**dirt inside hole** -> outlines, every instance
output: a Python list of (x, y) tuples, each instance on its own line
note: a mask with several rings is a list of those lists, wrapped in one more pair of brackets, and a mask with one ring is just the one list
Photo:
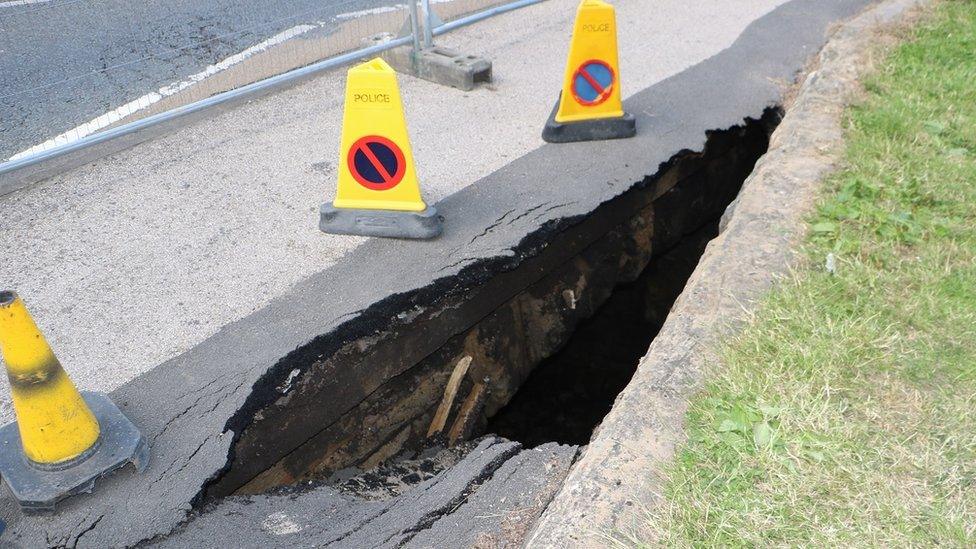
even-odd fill
[(396, 497), (458, 463), (478, 442), (480, 435), (496, 435), (519, 443), (525, 448), (535, 448), (551, 442), (574, 446), (586, 446), (596, 426), (610, 410), (616, 397), (631, 379), (641, 358), (662, 326), (672, 306), (697, 264), (708, 242), (718, 234), (718, 220), (713, 220), (652, 260), (635, 281), (619, 285), (594, 315), (580, 324), (562, 349), (538, 364), (508, 403), (478, 428), (476, 438), (447, 447), (443, 438), (431, 439), (419, 448), (408, 449), (373, 467), (351, 467), (334, 473), (326, 482), (343, 493), (370, 500), (379, 500)]
[[(242, 419), (228, 467), (206, 490), (206, 498), (262, 493), (280, 487), (327, 480), (380, 497), (417, 478), (396, 468), (383, 476), (391, 481), (352, 480), (348, 468), (369, 471), (401, 459), (430, 462), (426, 449), (460, 444), (493, 433), (532, 448), (548, 442), (583, 446), (624, 388), (710, 240), (717, 234), (719, 221), (767, 146), (781, 113), (772, 107), (759, 119), (747, 119), (744, 124), (710, 132), (702, 152), (682, 151), (623, 194), (604, 202), (586, 216), (547, 225), (512, 249), (516, 257), (502, 257), (466, 268), (461, 275), (437, 281), (428, 293), (400, 297), (392, 309), (386, 304), (350, 320), (348, 333), (364, 333), (346, 340), (326, 337), (289, 356), (255, 394), (267, 399), (249, 419)], [(451, 380), (464, 360), (470, 367)]]
[(671, 308), (697, 264), (708, 242), (718, 234), (718, 220), (714, 220), (651, 261), (636, 281), (618, 286), (594, 316), (581, 323), (563, 348), (537, 366), (509, 403), (488, 420), (485, 431), (533, 447), (549, 442), (576, 445), (587, 445), (594, 429), (610, 410), (616, 397), (628, 384), (644, 354), (662, 326)]

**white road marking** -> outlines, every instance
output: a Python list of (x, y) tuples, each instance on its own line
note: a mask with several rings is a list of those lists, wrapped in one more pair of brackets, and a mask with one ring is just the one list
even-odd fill
[[(149, 93), (37, 145), (33, 146), (10, 157), (8, 161), (18, 160), (46, 150), (82, 139), (158, 102), (230, 67), (237, 64), (262, 51), (314, 29), (324, 26), (324, 21), (314, 24), (306, 24), (295, 26), (206, 68), (184, 80), (162, 87), (158, 91)], [(334, 16), (339, 20), (355, 18), (405, 9), (405, 3), (345, 13)], [(0, 8), (10, 6), (50, 2), (53, 0), (9, 0), (0, 4)], [(431, 4), (447, 3), (455, 0), (431, 0)]]
[(27, 5), (37, 4), (50, 2), (53, 0), (9, 0), (7, 1), (0, 2), (0, 8)]
[(387, 13), (407, 8), (406, 4), (396, 4), (391, 6), (383, 6), (376, 8), (369, 9), (350, 12), (337, 15), (336, 19), (342, 20), (347, 19), (353, 19), (365, 16), (378, 14)]
[[(184, 80), (162, 87), (158, 91), (149, 93), (95, 118), (55, 137), (16, 154), (9, 158), (11, 162), (49, 149), (53, 147), (76, 141), (111, 125), (170, 96), (247, 59), (271, 47), (324, 25), (323, 23), (296, 25), (295, 26), (206, 68)], [(46, 0), (15, 0), (25, 2)]]

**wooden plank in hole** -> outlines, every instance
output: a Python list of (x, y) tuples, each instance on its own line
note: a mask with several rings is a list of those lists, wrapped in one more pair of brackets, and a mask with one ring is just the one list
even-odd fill
[(427, 433), (427, 437), (429, 438), (443, 431), (461, 383), (472, 361), (472, 357), (466, 356), (459, 360), (452, 373), (448, 381), (443, 397), (433, 418)]
[(487, 379), (482, 382), (476, 382), (465, 400), (449, 433), (448, 441), (449, 446), (453, 446), (459, 441), (468, 438), (486, 401), (487, 389)]

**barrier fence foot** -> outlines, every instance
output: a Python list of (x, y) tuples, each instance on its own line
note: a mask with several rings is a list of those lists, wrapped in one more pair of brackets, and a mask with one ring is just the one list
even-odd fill
[[(411, 75), (425, 80), (467, 91), (474, 89), (479, 84), (492, 82), (492, 62), (479, 56), (469, 55), (441, 46), (433, 46), (421, 49), (415, 57), (412, 48), (405, 46), (383, 52), (380, 56), (398, 72)], [(385, 32), (366, 39), (366, 45), (376, 45), (393, 39), (393, 35)]]
[(491, 83), (492, 71), (492, 62), (478, 56), (468, 55), (443, 47), (434, 46), (421, 50), (416, 60), (415, 76), (433, 82), (467, 91), (472, 90), (479, 83)]

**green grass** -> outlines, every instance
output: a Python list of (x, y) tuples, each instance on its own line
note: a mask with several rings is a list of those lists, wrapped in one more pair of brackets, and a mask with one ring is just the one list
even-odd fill
[[(846, 166), (827, 182), (817, 213), (812, 218), (802, 266), (768, 295), (742, 333), (724, 348), (722, 362), (693, 401), (688, 418), (689, 439), (670, 470), (666, 504), (650, 513), (646, 529), (627, 543), (675, 546), (976, 546), (976, 2), (943, 2), (879, 66), (865, 84), (867, 96), (848, 111)], [(824, 267), (830, 253), (837, 260), (834, 274)]]

